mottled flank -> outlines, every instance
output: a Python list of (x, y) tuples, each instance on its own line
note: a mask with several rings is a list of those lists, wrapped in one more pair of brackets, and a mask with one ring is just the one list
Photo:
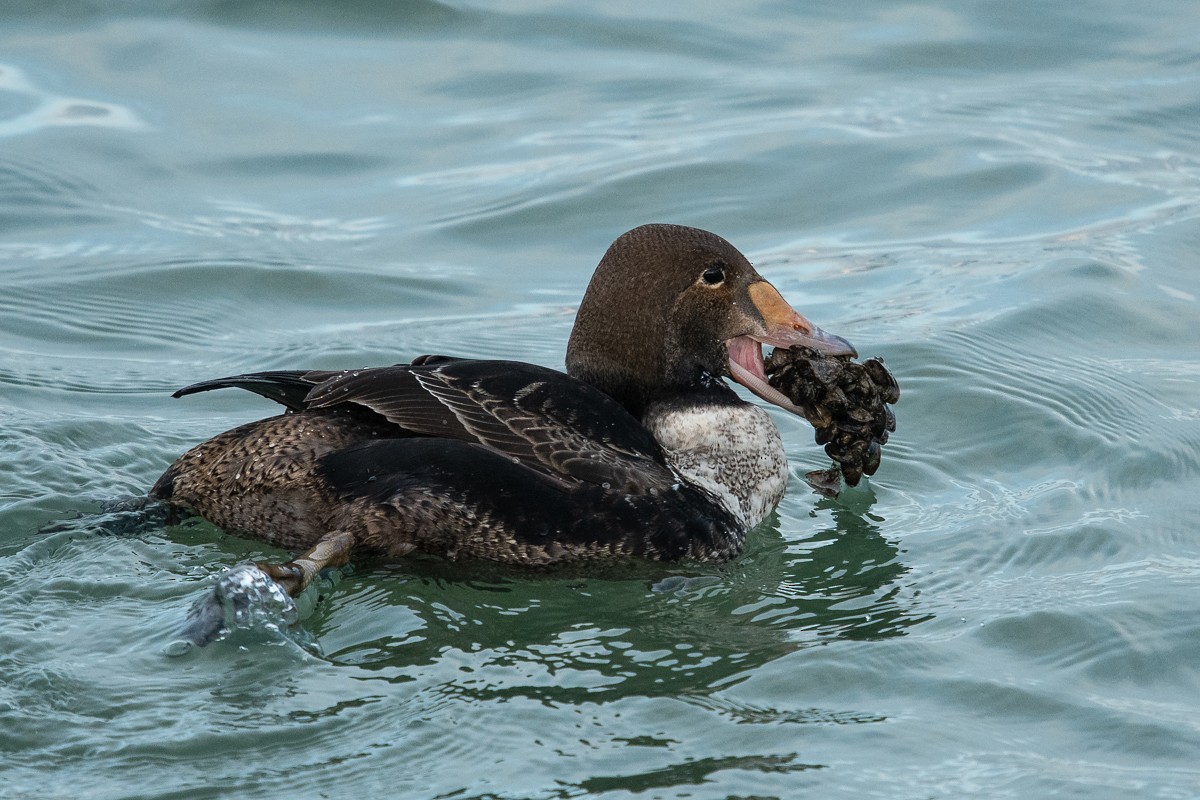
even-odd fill
[(308, 548), (330, 529), (332, 513), (338, 506), (336, 495), (326, 482), (315, 479), (323, 456), (370, 440), (380, 434), (382, 426), (361, 422), (344, 412), (324, 414), (287, 414), (245, 424), (216, 436), (185, 453), (159, 479), (151, 491), (151, 495), (195, 511), (213, 523), (232, 532), (250, 535), (279, 547), (293, 549)]

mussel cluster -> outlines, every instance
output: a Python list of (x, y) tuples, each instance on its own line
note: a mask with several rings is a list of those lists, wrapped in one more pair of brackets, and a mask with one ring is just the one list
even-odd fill
[[(824, 445), (826, 453), (836, 462), (846, 483), (853, 486), (858, 484), (862, 476), (874, 474), (879, 466), (882, 446), (895, 429), (895, 417), (889, 405), (899, 400), (899, 385), (880, 358), (870, 358), (860, 363), (847, 356), (829, 356), (802, 346), (789, 349), (777, 348), (766, 358), (766, 371), (770, 385), (785, 394), (816, 429), (816, 443)], [(825, 476), (825, 481), (836, 480), (835, 474)], [(822, 489), (809, 477), (815, 488)]]

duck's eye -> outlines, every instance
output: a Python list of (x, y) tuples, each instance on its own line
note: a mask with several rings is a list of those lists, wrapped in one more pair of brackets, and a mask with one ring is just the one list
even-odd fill
[(706, 269), (702, 274), (701, 278), (707, 285), (716, 286), (722, 283), (725, 279), (725, 272), (722, 266), (718, 265), (714, 265)]

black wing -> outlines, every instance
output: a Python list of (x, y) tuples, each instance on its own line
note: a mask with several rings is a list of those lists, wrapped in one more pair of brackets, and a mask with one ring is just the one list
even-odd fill
[(606, 394), (561, 372), (521, 362), (420, 357), (410, 365), (336, 372), (290, 371), (255, 373), (199, 383), (176, 392), (176, 396), (225, 387), (243, 388), (277, 401), (294, 411), (358, 407), (371, 410), (409, 434), (479, 443), (548, 475), (601, 485), (636, 495), (669, 488), (677, 480), (666, 465), (658, 444), (640, 422)]

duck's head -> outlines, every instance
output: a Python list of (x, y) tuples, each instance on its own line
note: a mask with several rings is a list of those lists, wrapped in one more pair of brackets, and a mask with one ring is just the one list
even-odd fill
[(767, 383), (761, 349), (763, 344), (781, 347), (801, 345), (832, 355), (857, 355), (845, 339), (826, 333), (796, 312), (735, 247), (719, 236), (703, 230), (678, 225), (654, 224), (637, 227), (615, 240), (599, 263), (582, 301), (568, 345), (566, 361), (568, 373), (601, 389), (640, 416), (649, 402), (695, 386), (707, 376), (729, 376), (769, 402), (796, 410), (787, 398)]

